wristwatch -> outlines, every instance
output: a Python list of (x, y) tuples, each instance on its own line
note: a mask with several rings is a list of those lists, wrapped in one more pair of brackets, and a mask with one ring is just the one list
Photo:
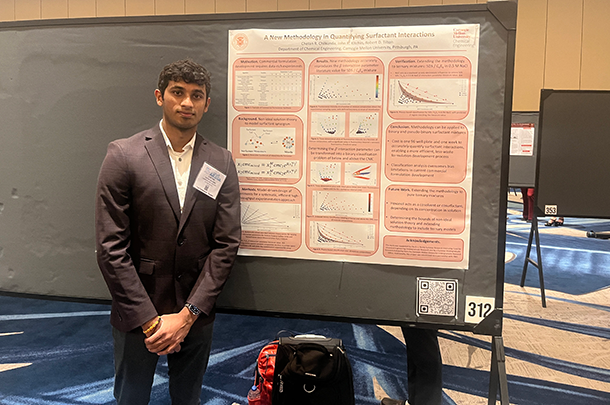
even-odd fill
[(193, 315), (198, 316), (201, 314), (201, 310), (196, 306), (192, 304), (188, 303), (186, 303), (185, 306)]

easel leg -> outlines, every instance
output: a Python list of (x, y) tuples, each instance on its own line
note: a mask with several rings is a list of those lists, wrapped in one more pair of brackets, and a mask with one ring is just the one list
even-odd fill
[(538, 261), (537, 266), (539, 274), (539, 280), (541, 293), (542, 305), (545, 309), (546, 307), (545, 289), (544, 282), (543, 271), (541, 251), (539, 233), (537, 223), (535, 227), (536, 245), (537, 255)]
[(499, 387), (500, 401), (501, 405), (509, 405), (508, 387), (503, 340), (502, 336), (492, 336), (492, 355), (490, 371), (490, 379), (488, 405), (495, 405), (498, 389)]
[[(528, 264), (532, 264), (538, 269), (541, 293), (542, 306), (546, 309), (546, 302), (544, 282), (541, 251), (537, 217), (534, 213), (525, 257), (520, 286), (524, 288)], [(537, 262), (530, 258), (532, 243), (535, 236), (536, 246)]]

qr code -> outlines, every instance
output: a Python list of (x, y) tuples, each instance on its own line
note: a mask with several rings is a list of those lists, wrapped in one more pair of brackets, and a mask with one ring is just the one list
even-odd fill
[(456, 316), (457, 286), (457, 280), (422, 279), (418, 277), (418, 315)]

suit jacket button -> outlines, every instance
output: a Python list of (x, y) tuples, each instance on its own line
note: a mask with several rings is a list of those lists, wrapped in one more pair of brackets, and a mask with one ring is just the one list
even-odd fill
[(187, 239), (180, 239), (179, 241), (178, 239), (178, 244), (179, 246), (183, 246), (185, 244), (186, 240)]

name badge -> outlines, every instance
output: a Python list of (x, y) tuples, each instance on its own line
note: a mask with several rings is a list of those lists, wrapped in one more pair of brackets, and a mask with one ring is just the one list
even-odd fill
[(194, 185), (195, 188), (204, 194), (215, 200), (226, 178), (226, 175), (205, 162), (195, 180)]

